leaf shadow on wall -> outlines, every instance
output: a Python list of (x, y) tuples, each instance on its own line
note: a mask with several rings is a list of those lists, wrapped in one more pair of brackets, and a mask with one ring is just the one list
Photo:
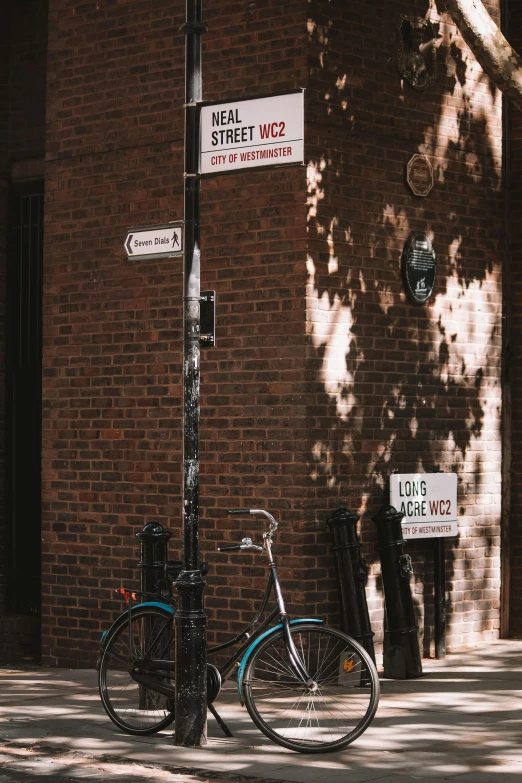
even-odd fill
[[(465, 635), (493, 629), (499, 610), (486, 591), (498, 585), (499, 567), (494, 555), (499, 539), (484, 508), (490, 503), (491, 484), (500, 469), (500, 285), (501, 241), (498, 228), (502, 208), (497, 94), (448, 25), (441, 24), (438, 86), (422, 98), (408, 87), (398, 88), (399, 77), (394, 74), (395, 124), (376, 130), (368, 116), (370, 84), (361, 92), (360, 66), (349, 66), (355, 51), (348, 52), (343, 32), (349, 14), (335, 20), (332, 7), (318, 2), (307, 29), (316, 52), (311, 65), (324, 94), (325, 122), (345, 128), (346, 143), (327, 137), (308, 167), (309, 197), (308, 312), (310, 377), (314, 378), (315, 408), (323, 410), (312, 433), (310, 471), (318, 507), (325, 498), (330, 506), (345, 505), (363, 516), (362, 535), (364, 554), (373, 563), (374, 587), (380, 593), (374, 525), (368, 520), (388, 498), (388, 480), (391, 472), (457, 472), (460, 540), (448, 539), (449, 628), (456, 613), (460, 613)], [(425, 230), (433, 239), (438, 263), (435, 294), (425, 306), (408, 302), (400, 278), (400, 255), (411, 230)], [(431, 542), (410, 542), (407, 547), (414, 560), (415, 574), (412, 588), (426, 655), (433, 651), (433, 570)], [(400, 174), (412, 153), (425, 151), (435, 163), (436, 188), (425, 201), (412, 198)], [(417, 118), (424, 107), (425, 125), (414, 134), (408, 130), (406, 108)], [(389, 81), (380, 87), (384, 113), (392, 90)], [(473, 619), (465, 620), (466, 602), (473, 595)], [(379, 105), (381, 95), (374, 94), (371, 106)], [(374, 166), (375, 183), (367, 173)]]

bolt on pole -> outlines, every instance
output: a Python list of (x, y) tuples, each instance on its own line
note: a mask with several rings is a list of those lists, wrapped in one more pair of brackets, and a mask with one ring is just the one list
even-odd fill
[(176, 663), (175, 744), (188, 747), (204, 745), (207, 741), (207, 705), (206, 618), (203, 601), (204, 582), (199, 567), (199, 426), (200, 404), (200, 196), (199, 159), (199, 116), (198, 103), (202, 99), (201, 36), (207, 29), (202, 20), (202, 0), (186, 0), (186, 21), (181, 30), (186, 36), (185, 61), (185, 156), (184, 201), (185, 241), (183, 285), (183, 464), (182, 517), (183, 569), (176, 582), (179, 598), (179, 605), (175, 615), (175, 659)]

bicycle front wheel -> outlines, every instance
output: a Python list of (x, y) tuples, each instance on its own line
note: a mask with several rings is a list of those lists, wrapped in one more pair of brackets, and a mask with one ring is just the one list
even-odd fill
[(243, 685), (245, 703), (252, 720), (265, 735), (278, 744), (289, 749), (306, 753), (320, 753), (342, 749), (359, 737), (372, 721), (377, 708), (379, 697), (379, 679), (374, 665), (369, 655), (355, 640), (335, 629), (320, 625), (304, 624), (291, 626), (292, 638), (301, 661), (314, 683), (313, 687), (307, 687), (298, 677), (290, 663), (282, 629), (270, 636), (255, 650), (246, 666)]
[(99, 668), (99, 691), (104, 708), (112, 721), (125, 732), (136, 735), (148, 735), (160, 731), (174, 721), (174, 698), (158, 692), (143, 684), (137, 683), (132, 674), (136, 666), (147, 675), (147, 663), (154, 660), (171, 661), (170, 671), (151, 670), (149, 674), (161, 686), (171, 689), (174, 685), (174, 631), (172, 614), (157, 607), (138, 607), (132, 610), (130, 624), (128, 615), (122, 616), (105, 641)]

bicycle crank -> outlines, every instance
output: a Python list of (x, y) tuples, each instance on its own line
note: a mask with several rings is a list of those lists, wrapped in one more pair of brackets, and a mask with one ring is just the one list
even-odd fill
[(222, 682), (220, 672), (213, 664), (207, 663), (207, 704), (210, 705), (215, 701), (220, 692)]

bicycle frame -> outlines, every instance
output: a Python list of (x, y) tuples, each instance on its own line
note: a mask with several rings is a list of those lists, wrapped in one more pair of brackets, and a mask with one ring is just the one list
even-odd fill
[[(235, 664), (252, 644), (271, 624), (279, 613), (279, 607), (275, 607), (265, 619), (261, 621), (258, 627), (250, 633), (254, 626), (258, 623), (267, 606), (273, 586), (271, 573), (261, 606), (255, 616), (245, 628), (233, 638), (213, 647), (208, 648), (207, 653), (212, 654), (229, 648), (238, 643), (242, 639), (246, 639), (243, 643), (222, 666), (219, 671), (223, 682), (227, 679), (234, 668)], [(151, 659), (147, 664), (147, 669), (154, 670), (173, 671), (175, 667), (174, 662), (160, 659)], [(132, 608), (129, 612), (129, 627), (132, 614)], [(162, 606), (159, 602), (154, 605)], [(137, 607), (143, 605), (138, 603)]]
[[(337, 629), (328, 627), (317, 617), (290, 619), (287, 615), (282, 590), (272, 552), (272, 538), (278, 523), (269, 513), (258, 509), (236, 509), (228, 512), (236, 514), (262, 514), (271, 520), (260, 547), (250, 538), (243, 538), (239, 544), (226, 543), (219, 551), (257, 552), (267, 556), (263, 594), (248, 622), (223, 642), (208, 647), (209, 661), (215, 660), (206, 664), (206, 701), (208, 709), (226, 736), (232, 736), (229, 728), (216, 709), (215, 704), (224, 681), (234, 679), (240, 703), (245, 706), (254, 724), (271, 740), (288, 749), (309, 753), (320, 753), (343, 748), (359, 736), (370, 724), (378, 705), (379, 681), (374, 664), (362, 647)], [(176, 718), (174, 627), (175, 601), (155, 593), (142, 593), (124, 589), (120, 591), (130, 605), (101, 637), (98, 685), (103, 707), (114, 724), (127, 733), (146, 736), (167, 728)], [(242, 558), (247, 570), (251, 558)]]
[[(289, 621), (287, 614), (274, 560), (272, 555), (271, 540), (277, 526), (275, 519), (266, 511), (258, 509), (248, 512), (262, 514), (270, 519), (271, 523), (268, 531), (263, 534), (264, 546), (260, 547), (253, 545), (250, 539), (242, 539), (247, 543), (223, 549), (235, 549), (265, 551), (268, 558), (269, 573), (267, 586), (260, 607), (251, 621), (239, 634), (223, 643), (208, 649), (208, 654), (216, 653), (238, 644), (241, 640), (245, 640), (235, 652), (225, 662), (218, 671), (222, 682), (226, 681), (234, 669), (236, 663), (254, 648), (256, 643), (279, 615), (279, 625), (283, 631), (289, 662), (295, 673), (305, 686), (312, 689), (316, 686), (310, 677), (297, 651), (292, 638), (291, 626), (295, 621)], [(134, 661), (133, 680), (158, 692), (174, 698), (175, 688), (150, 677), (151, 672), (174, 672), (175, 662), (158, 659), (143, 661), (145, 671), (140, 671), (140, 661)], [(262, 622), (259, 621), (265, 611), (273, 588), (277, 605)], [(132, 609), (129, 607), (129, 635), (131, 631)], [(246, 657), (241, 668), (242, 672)], [(129, 649), (133, 648), (131, 643)]]
[(208, 654), (212, 654), (229, 648), (237, 644), (243, 639), (246, 639), (237, 650), (225, 662), (219, 670), (223, 683), (227, 680), (234, 668), (235, 664), (258, 637), (268, 628), (279, 613), (279, 608), (275, 607), (265, 619), (260, 622), (261, 617), (265, 611), (269, 601), (273, 586), (273, 577), (271, 572), (260, 607), (251, 621), (239, 634), (223, 643), (207, 649)]

